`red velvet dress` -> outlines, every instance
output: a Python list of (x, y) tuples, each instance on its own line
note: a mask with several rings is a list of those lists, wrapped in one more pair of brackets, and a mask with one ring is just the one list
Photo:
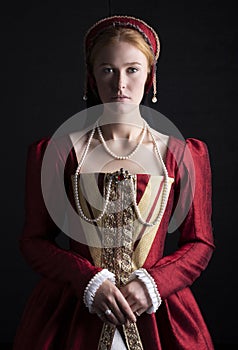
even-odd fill
[[(142, 314), (136, 322), (144, 350), (196, 350), (212, 350), (213, 346), (209, 333), (199, 309), (189, 287), (207, 266), (214, 248), (211, 223), (211, 176), (208, 152), (205, 143), (195, 139), (188, 139), (184, 142), (171, 137), (165, 163), (170, 177), (174, 178), (164, 215), (143, 265), (155, 280), (163, 302), (155, 314)], [(14, 343), (14, 350), (97, 350), (103, 324), (97, 315), (89, 313), (83, 302), (83, 293), (89, 281), (102, 268), (95, 265), (88, 246), (69, 238), (70, 250), (59, 248), (55, 241), (60, 230), (51, 218), (45, 206), (41, 190), (41, 165), (43, 156), (48, 143), (46, 138), (29, 147), (26, 183), (26, 217), (23, 232), (20, 238), (20, 248), (26, 260), (42, 278), (35, 288), (28, 301), (18, 328)], [(182, 203), (186, 201), (187, 187), (189, 187), (190, 165), (185, 156), (188, 149), (192, 154), (195, 172), (195, 191), (193, 200), (185, 219), (179, 228), (180, 234), (178, 249), (168, 256), (164, 256), (164, 246), (168, 225), (180, 193), (184, 197)], [(74, 205), (73, 194), (70, 178), (77, 168), (77, 161), (74, 150), (66, 149), (67, 161), (63, 156), (55, 158), (56, 168), (66, 161), (65, 174), (66, 190), (73, 206)], [(146, 188), (149, 175), (139, 174), (137, 180), (137, 201), (139, 202)], [(61, 194), (59, 189), (59, 202)]]

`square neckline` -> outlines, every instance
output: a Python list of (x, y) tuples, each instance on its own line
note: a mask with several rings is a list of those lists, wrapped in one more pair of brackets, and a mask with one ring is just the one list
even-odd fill
[[(165, 157), (164, 155), (163, 160), (167, 170), (168, 170), (167, 167), (168, 160), (171, 153), (170, 150), (170, 145), (172, 142), (173, 136), (169, 136), (168, 134), (168, 140), (166, 148)], [(76, 153), (76, 151), (71, 138), (69, 134), (67, 136), (69, 140), (70, 146), (70, 153), (72, 153), (74, 161), (76, 165), (76, 170), (79, 164), (78, 159)], [(79, 174), (99, 174), (97, 175), (104, 174), (102, 175), (112, 174), (118, 170), (116, 170), (112, 172), (94, 171), (96, 172), (83, 172)], [(152, 176), (163, 177), (164, 175), (155, 174), (149, 173), (130, 173), (131, 175), (140, 176)], [(175, 179), (174, 178), (169, 176), (169, 178)], [(117, 169), (120, 170), (121, 166)]]

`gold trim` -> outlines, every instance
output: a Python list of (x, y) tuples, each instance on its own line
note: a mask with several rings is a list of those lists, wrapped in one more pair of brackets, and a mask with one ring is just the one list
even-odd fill
[[(101, 266), (108, 269), (115, 274), (116, 284), (118, 288), (127, 283), (132, 271), (132, 263), (133, 245), (135, 213), (131, 206), (131, 186), (129, 178), (122, 181), (113, 181), (110, 194), (108, 210), (103, 219), (103, 228), (104, 226), (103, 238), (105, 246), (102, 250), (102, 256)], [(126, 341), (129, 350), (143, 350), (143, 348), (136, 323), (130, 323), (129, 326), (124, 326), (123, 328)], [(115, 327), (104, 324), (99, 343), (99, 350), (109, 350), (112, 343), (115, 331)], [(104, 177), (104, 192), (108, 188), (107, 184), (108, 180), (107, 176)], [(105, 192), (103, 196), (107, 196)], [(134, 179), (134, 186), (135, 184), (135, 176)]]
[[(146, 227), (140, 223), (136, 218), (135, 211), (131, 202), (131, 189), (130, 180), (124, 179), (120, 181), (113, 180), (110, 195), (108, 209), (106, 213), (96, 225), (86, 223), (83, 219), (82, 224), (88, 235), (86, 237), (95, 266), (99, 266), (107, 269), (115, 274), (116, 280), (116, 284), (119, 288), (127, 283), (132, 272), (133, 271), (143, 266), (148, 255), (157, 232), (160, 222), (156, 226), (150, 227)], [(82, 209), (87, 217), (97, 217), (100, 212), (98, 202), (103, 205), (103, 198), (106, 198), (109, 178), (106, 173), (104, 177), (103, 197), (98, 189), (97, 175), (87, 173), (85, 179), (85, 184), (81, 178), (80, 184), (83, 184), (82, 189), (79, 185), (79, 196)], [(161, 204), (164, 176), (151, 175), (147, 185), (138, 206), (142, 217), (150, 221), (155, 219)], [(129, 350), (144, 350), (137, 327), (136, 323), (131, 322), (128, 326), (123, 326), (126, 344)], [(113, 340), (116, 327), (115, 326), (104, 323), (101, 334), (98, 346), (98, 350), (110, 350), (112, 345)], [(94, 197), (94, 204), (90, 203), (90, 211), (88, 205), (86, 198), (90, 198), (91, 193)], [(137, 191), (137, 176), (132, 176), (134, 183), (134, 190)], [(167, 200), (170, 192), (171, 186), (174, 180), (173, 178), (169, 178), (169, 188)], [(140, 239), (134, 253), (133, 251), (134, 243), (137, 237)], [(88, 234), (89, 226), (90, 228), (90, 234)]]
[(123, 329), (127, 346), (129, 350), (143, 350), (143, 347), (138, 330), (136, 323), (132, 322), (127, 326), (123, 325)]
[(112, 345), (113, 340), (116, 328), (115, 326), (104, 323), (103, 326), (102, 332), (101, 333), (99, 342), (97, 350), (110, 350)]
[[(99, 25), (101, 25), (101, 23), (111, 21), (109, 25), (107, 26), (112, 25), (113, 21), (114, 20), (120, 23), (120, 18), (125, 19), (125, 17), (128, 21), (127, 25), (128, 27), (128, 23), (133, 25), (134, 29), (144, 34), (149, 41), (151, 47), (154, 54), (156, 60), (158, 60), (158, 59), (160, 52), (160, 42), (159, 37), (155, 30), (148, 24), (144, 21), (138, 18), (131, 16), (114, 15), (99, 20), (88, 29), (85, 35), (84, 40), (84, 45), (86, 50), (86, 43), (92, 31)], [(156, 51), (155, 53), (152, 45), (149, 39), (145, 33), (139, 26), (134, 24), (134, 23), (129, 22), (131, 21), (129, 20), (136, 21), (142, 24), (150, 30), (154, 36), (156, 43)], [(123, 26), (127, 26), (125, 22), (121, 22), (122, 27)], [(104, 30), (105, 28), (101, 29)]]

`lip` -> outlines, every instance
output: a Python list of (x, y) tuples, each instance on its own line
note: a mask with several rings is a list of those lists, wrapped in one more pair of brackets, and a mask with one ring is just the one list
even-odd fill
[(118, 96), (114, 96), (113, 95), (112, 100), (117, 101), (123, 101), (131, 99), (127, 96), (125, 95), (116, 95)]

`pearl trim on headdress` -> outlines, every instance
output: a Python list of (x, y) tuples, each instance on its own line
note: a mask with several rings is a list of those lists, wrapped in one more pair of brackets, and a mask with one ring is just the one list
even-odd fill
[[(144, 21), (135, 17), (131, 16), (127, 16), (115, 15), (113, 16), (104, 18), (98, 21), (92, 26), (89, 29), (86, 33), (85, 38), (85, 46), (90, 33), (91, 32), (98, 26), (102, 24), (102, 23), (110, 20), (113, 22), (110, 22), (122, 26), (126, 26), (131, 27), (135, 29), (141, 33), (143, 37), (144, 37), (151, 48), (154, 54), (156, 60), (158, 59), (160, 51), (160, 43), (159, 38), (155, 30)], [(151, 41), (146, 34), (139, 26), (132, 23), (129, 21), (135, 21), (139, 24), (140, 23), (146, 27), (152, 33), (156, 43), (156, 52), (154, 49), (152, 45)], [(125, 19), (128, 21), (126, 22), (120, 22), (120, 19)], [(106, 28), (102, 28), (103, 31)], [(114, 22), (113, 21), (114, 19), (116, 21)], [(95, 36), (92, 38), (95, 39)]]

